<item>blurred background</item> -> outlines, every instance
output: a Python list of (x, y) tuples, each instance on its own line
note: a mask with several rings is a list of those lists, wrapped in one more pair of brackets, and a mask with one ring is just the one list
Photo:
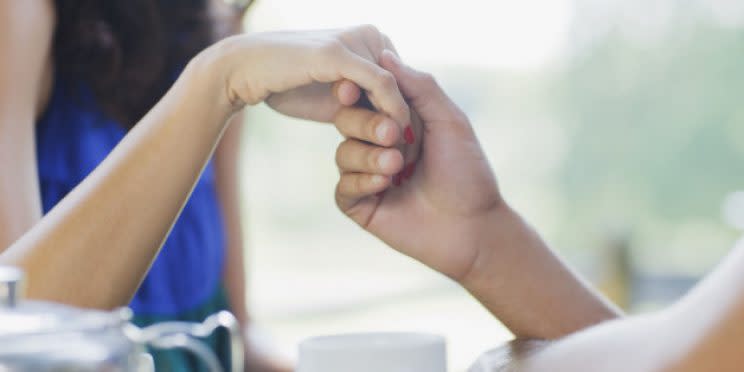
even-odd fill
[[(258, 0), (245, 21), (249, 31), (321, 28), (373, 23), (391, 37), (405, 61), (433, 74), (469, 115), (497, 173), (505, 197), (532, 222), (556, 250), (622, 306), (632, 312), (650, 311), (678, 298), (728, 252), (744, 222), (735, 212), (744, 209), (744, 196), (733, 192), (742, 187), (744, 147), (744, 107), (739, 90), (744, 86), (744, 2), (737, 0), (470, 0), (450, 1)], [(473, 299), (449, 280), (390, 250), (343, 217), (332, 202), (337, 174), (332, 158), (340, 138), (332, 127), (289, 119), (260, 106), (249, 111), (243, 158), (251, 286), (249, 294), (256, 317), (272, 332), (281, 351), (293, 356), (298, 342), (309, 336), (342, 332), (396, 330), (440, 333), (448, 337), (451, 371), (463, 371), (482, 352), (510, 338), (510, 334)]]

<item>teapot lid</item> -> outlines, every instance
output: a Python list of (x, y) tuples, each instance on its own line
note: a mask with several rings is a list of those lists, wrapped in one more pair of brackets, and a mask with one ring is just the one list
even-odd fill
[(64, 332), (97, 331), (102, 331), (116, 327), (120, 327), (131, 319), (131, 311), (126, 308), (110, 312), (95, 310), (86, 310), (58, 304), (38, 301), (23, 301), (13, 308), (0, 308), (0, 344), (5, 337), (16, 337), (26, 335), (37, 335)]
[(127, 309), (121, 309), (110, 312), (105, 311), (81, 309), (70, 306), (47, 302), (20, 300), (23, 289), (24, 273), (19, 268), (0, 266), (0, 340), (9, 337), (16, 337), (24, 335), (37, 335), (61, 332), (102, 330), (112, 327), (120, 327), (131, 319), (131, 311)]

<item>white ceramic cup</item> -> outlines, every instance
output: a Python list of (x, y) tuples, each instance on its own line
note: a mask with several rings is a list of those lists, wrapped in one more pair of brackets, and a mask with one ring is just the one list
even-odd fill
[(360, 333), (340, 335), (315, 337), (301, 343), (299, 349), (299, 358), (297, 372), (446, 372), (446, 344), (443, 337), (429, 334), (409, 333)]

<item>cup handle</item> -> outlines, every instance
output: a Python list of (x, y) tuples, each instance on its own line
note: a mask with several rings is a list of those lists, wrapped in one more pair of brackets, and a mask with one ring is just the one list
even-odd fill
[(215, 353), (201, 341), (197, 339), (209, 336), (221, 327), (228, 331), (230, 340), (231, 372), (243, 372), (244, 364), (244, 346), (238, 321), (229, 311), (222, 311), (206, 318), (202, 323), (180, 322), (165, 322), (152, 325), (138, 330), (137, 334), (133, 337), (136, 341), (157, 349), (173, 349), (178, 348), (187, 350), (195, 355), (200, 359), (214, 372), (224, 372)]

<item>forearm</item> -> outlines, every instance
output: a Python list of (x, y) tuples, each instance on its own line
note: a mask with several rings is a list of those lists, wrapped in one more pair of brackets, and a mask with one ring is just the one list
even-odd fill
[(230, 308), (238, 320), (242, 327), (246, 327), (249, 323), (250, 319), (247, 308), (246, 295), (246, 275), (242, 245), (229, 245), (226, 254), (226, 260), (224, 276), (224, 282), (228, 297)]
[(2, 252), (40, 220), (42, 215), (42, 211), (36, 162), (35, 144), (33, 130), (33, 116), (29, 114), (22, 118), (15, 116), (9, 118), (3, 117), (2, 112), (6, 112), (6, 107), (0, 101), (0, 129), (4, 125), (17, 125), (25, 131), (24, 135), (11, 136), (6, 134), (18, 134), (19, 130), (12, 132), (0, 130), (0, 175), (0, 253)]
[(25, 269), (29, 277), (28, 290), (29, 297), (63, 302), (81, 306), (110, 308), (126, 304), (140, 283), (184, 204), (223, 130), (224, 124), (231, 112), (222, 92), (204, 77), (204, 66), (191, 64), (169, 92), (136, 126), (97, 169), (52, 210), (44, 219), (0, 256), (0, 263), (18, 265)]
[(616, 371), (672, 371), (676, 372), (711, 371), (739, 371), (744, 360), (740, 351), (744, 333), (744, 290), (740, 283), (744, 283), (744, 246), (741, 242), (723, 263), (683, 299), (671, 307), (658, 313), (617, 320), (584, 330), (545, 347), (535, 354), (509, 361), (510, 366), (519, 366), (519, 371), (569, 371), (590, 370), (599, 372)]
[[(245, 114), (241, 113), (233, 117), (217, 149), (215, 157), (217, 186), (225, 229), (226, 240), (225, 247), (225, 263), (223, 277), (223, 282), (228, 298), (230, 309), (244, 328), (249, 320), (246, 301), (246, 275), (244, 259), (244, 241), (240, 196), (240, 171), (239, 166), (243, 123), (245, 118)], [(212, 0), (212, 6), (220, 28), (217, 32), (220, 38), (228, 37), (240, 33), (242, 29), (242, 20), (243, 12), (221, 1)]]
[(742, 240), (712, 273), (702, 281), (686, 296), (667, 311), (673, 324), (666, 336), (667, 339), (673, 340), (678, 350), (678, 357), (670, 371), (699, 371), (704, 370), (727, 371), (738, 371), (744, 363), (744, 356), (741, 352), (741, 346), (744, 341), (744, 240)]
[[(551, 344), (544, 345), (540, 350), (519, 360), (512, 361), (511, 365), (516, 367), (514, 371), (533, 372), (549, 371), (558, 372), (591, 371), (595, 372), (656, 371), (664, 371), (679, 354), (680, 349), (678, 341), (670, 337), (673, 333), (670, 328), (673, 324), (665, 313), (655, 314), (618, 319), (578, 332)], [(699, 369), (695, 371), (708, 370), (709, 369)], [(676, 372), (681, 370), (671, 369)]]
[(231, 121), (230, 125), (222, 139), (215, 155), (215, 168), (218, 192), (224, 224), (226, 239), (225, 247), (226, 253), (223, 280), (228, 297), (230, 308), (237, 318), (242, 326), (246, 326), (249, 320), (246, 301), (246, 276), (244, 254), (244, 240), (240, 196), (240, 178), (239, 157), (244, 115), (238, 114)]
[(584, 328), (619, 316), (620, 312), (593, 290), (563, 263), (546, 245), (535, 231), (514, 211), (504, 204), (479, 223), (479, 239), (475, 240), (479, 254), (471, 270), (461, 283), (519, 338), (555, 339)]
[(250, 321), (250, 317), (248, 312), (246, 294), (246, 275), (244, 259), (243, 244), (229, 244), (227, 250), (224, 277), (225, 287), (229, 301), (230, 309), (235, 315), (242, 327), (247, 327)]
[(0, 55), (4, 56), (0, 62), (0, 253), (7, 248), (36, 223), (41, 219), (42, 211), (36, 162), (35, 123), (44, 108), (50, 84), (51, 66), (51, 48), (54, 26), (54, 2), (47, 0), (14, 2), (0, 2)]

